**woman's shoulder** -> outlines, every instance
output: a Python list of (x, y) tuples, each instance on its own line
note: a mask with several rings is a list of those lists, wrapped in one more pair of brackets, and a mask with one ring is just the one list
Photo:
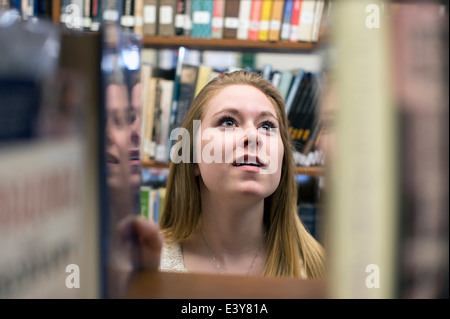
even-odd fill
[(164, 241), (162, 246), (161, 257), (160, 270), (170, 272), (188, 272), (184, 265), (184, 261), (181, 244), (177, 242), (172, 243)]

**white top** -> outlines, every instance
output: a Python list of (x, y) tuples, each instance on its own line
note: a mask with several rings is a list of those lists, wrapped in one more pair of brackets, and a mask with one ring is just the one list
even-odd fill
[(180, 243), (167, 244), (169, 243), (164, 242), (162, 246), (161, 257), (161, 261), (160, 265), (161, 271), (172, 272), (188, 272), (184, 265), (184, 260), (182, 251)]
[[(189, 271), (185, 268), (183, 255), (181, 245), (178, 243), (167, 244), (169, 243), (164, 242), (162, 246), (161, 257), (160, 270), (168, 272), (181, 272), (185, 273)], [(301, 269), (301, 274), (302, 278), (307, 278), (304, 267), (302, 262)]]

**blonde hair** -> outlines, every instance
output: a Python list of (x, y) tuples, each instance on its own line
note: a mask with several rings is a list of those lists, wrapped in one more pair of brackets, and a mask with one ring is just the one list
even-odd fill
[(181, 242), (192, 234), (198, 225), (201, 213), (201, 199), (198, 181), (194, 174), (193, 151), (193, 120), (201, 120), (206, 110), (207, 102), (216, 94), (225, 87), (231, 85), (250, 85), (258, 89), (266, 95), (273, 105), (277, 114), (279, 125), (279, 130), (284, 147), (284, 152), (280, 182), (274, 193), (265, 199), (263, 220), (266, 233), (267, 256), (263, 274), (269, 276), (302, 277), (301, 270), (303, 266), (308, 278), (318, 278), (324, 276), (324, 252), (322, 247), (307, 231), (299, 219), (297, 212), (297, 186), (295, 180), (295, 163), (293, 157), (293, 149), (288, 130), (283, 101), (276, 88), (269, 82), (256, 73), (244, 71), (234, 71), (236, 72), (221, 75), (210, 82), (201, 90), (194, 100), (184, 120), (182, 127), (187, 129), (191, 137), (189, 143), (191, 157), (189, 163), (183, 162), (176, 164), (172, 162), (167, 183), (165, 205), (160, 221), (160, 226), (167, 241), (172, 242)]

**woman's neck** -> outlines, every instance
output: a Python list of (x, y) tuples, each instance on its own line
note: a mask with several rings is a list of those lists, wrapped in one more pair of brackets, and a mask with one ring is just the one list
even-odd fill
[(201, 220), (199, 226), (199, 231), (201, 230), (211, 249), (224, 254), (243, 254), (251, 252), (258, 248), (263, 240), (264, 236), (263, 216), (264, 214), (264, 200), (262, 199), (252, 201), (250, 200), (246, 201), (220, 198), (215, 198), (206, 194), (202, 194), (202, 209)]

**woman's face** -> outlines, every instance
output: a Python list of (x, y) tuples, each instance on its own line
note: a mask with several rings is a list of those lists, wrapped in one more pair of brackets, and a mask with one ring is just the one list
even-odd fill
[(199, 163), (195, 165), (195, 174), (201, 176), (202, 187), (218, 196), (232, 199), (244, 196), (248, 198), (263, 199), (272, 194), (278, 186), (280, 179), (284, 148), (279, 131), (279, 125), (276, 110), (270, 101), (260, 90), (248, 85), (230, 85), (221, 90), (207, 103), (206, 108), (201, 124), (201, 134), (196, 135), (194, 148)]
[(140, 123), (139, 115), (140, 113), (140, 85), (136, 85), (131, 93), (131, 101), (128, 97), (127, 87), (116, 84), (112, 84), (107, 87), (106, 93), (107, 115), (107, 141), (106, 146), (108, 174), (108, 184), (112, 187), (118, 187), (123, 186), (124, 178), (130, 182), (130, 186), (140, 186), (140, 173), (139, 169)]

